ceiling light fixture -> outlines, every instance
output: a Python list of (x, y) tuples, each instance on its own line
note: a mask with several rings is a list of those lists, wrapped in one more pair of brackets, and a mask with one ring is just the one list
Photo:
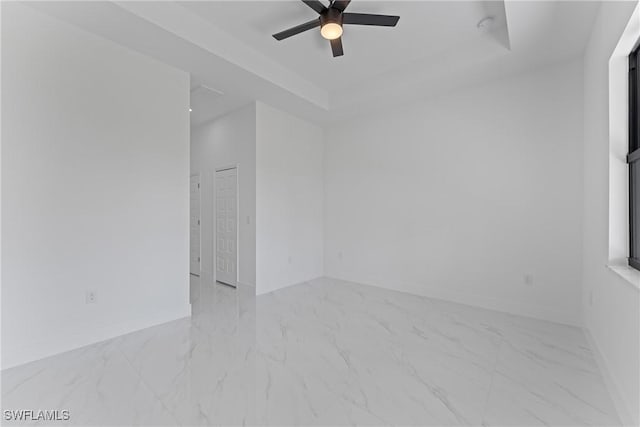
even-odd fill
[(480, 32), (487, 33), (491, 31), (494, 23), (494, 18), (493, 16), (489, 16), (484, 18), (478, 22), (477, 27)]
[(193, 111), (192, 108), (189, 108), (189, 112), (192, 112)]
[(321, 29), (321, 34), (325, 39), (332, 40), (338, 39), (342, 35), (343, 31), (342, 27), (336, 23), (329, 23), (324, 25)]
[(324, 25), (320, 30), (320, 33), (325, 39), (330, 40), (334, 40), (338, 38), (342, 35), (342, 27), (338, 24), (332, 22)]

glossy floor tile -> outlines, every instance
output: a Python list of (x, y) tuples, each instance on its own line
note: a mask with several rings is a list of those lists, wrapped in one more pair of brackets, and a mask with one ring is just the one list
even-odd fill
[(185, 318), (2, 372), (2, 409), (69, 409), (71, 420), (48, 423), (56, 425), (498, 425), (510, 426), (551, 425), (616, 425), (620, 423), (581, 329), (330, 279), (319, 279), (255, 298), (252, 288), (235, 289), (219, 284), (192, 282), (193, 317)]

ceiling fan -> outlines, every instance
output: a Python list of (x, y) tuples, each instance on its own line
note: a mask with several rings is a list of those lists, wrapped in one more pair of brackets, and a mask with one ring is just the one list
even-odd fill
[(332, 51), (334, 57), (340, 56), (344, 55), (341, 37), (343, 32), (343, 25), (348, 24), (395, 27), (400, 17), (396, 16), (358, 13), (347, 13), (345, 11), (351, 0), (331, 0), (329, 6), (325, 7), (319, 0), (301, 0), (308, 6), (318, 13), (319, 17), (315, 19), (272, 35), (278, 41), (282, 40), (317, 27), (321, 27), (320, 31), (323, 38), (330, 40)]

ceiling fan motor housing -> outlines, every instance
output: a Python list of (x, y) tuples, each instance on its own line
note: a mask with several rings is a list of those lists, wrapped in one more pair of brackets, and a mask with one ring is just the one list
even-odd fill
[(343, 25), (343, 16), (341, 11), (337, 9), (329, 7), (326, 11), (320, 14), (320, 20), (321, 26), (331, 23), (337, 24), (341, 26)]

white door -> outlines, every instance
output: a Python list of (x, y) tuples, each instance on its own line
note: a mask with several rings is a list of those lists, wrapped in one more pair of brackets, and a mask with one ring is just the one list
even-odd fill
[(221, 170), (216, 171), (215, 181), (216, 183), (216, 280), (229, 285), (236, 286), (237, 280), (237, 168)]
[(201, 249), (200, 238), (201, 240), (200, 227), (200, 184), (198, 175), (191, 176), (190, 185), (190, 273), (199, 277), (201, 271), (200, 267)]

